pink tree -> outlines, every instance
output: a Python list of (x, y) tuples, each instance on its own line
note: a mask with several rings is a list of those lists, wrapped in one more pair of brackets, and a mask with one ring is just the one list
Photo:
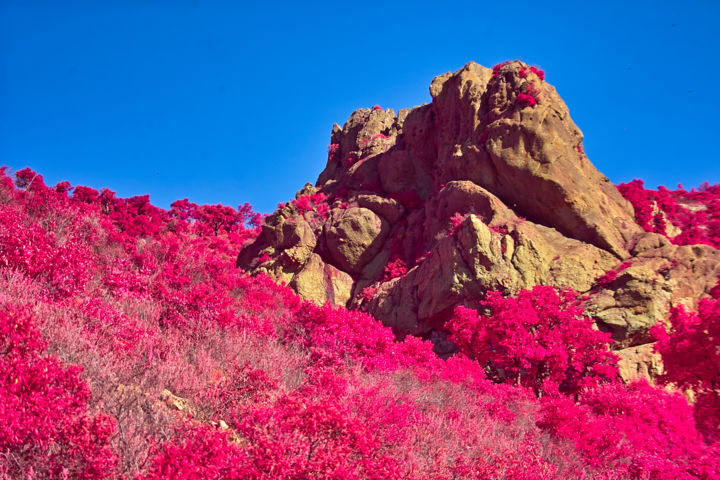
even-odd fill
[(577, 304), (577, 295), (568, 289), (558, 293), (552, 286), (537, 286), (530, 290), (523, 290), (515, 297), (504, 297), (497, 291), (488, 292), (481, 304), (488, 309), (488, 315), (481, 315), (477, 311), (461, 306), (456, 308), (453, 318), (445, 325), (451, 334), (450, 338), (457, 344), (461, 352), (485, 366), (490, 378), (500, 382), (517, 384), (532, 388), (538, 396), (557, 393), (577, 394), (581, 387), (616, 378), (618, 372), (616, 367), (617, 357), (609, 351), (610, 335), (593, 329), (592, 321), (584, 315), (583, 309)]

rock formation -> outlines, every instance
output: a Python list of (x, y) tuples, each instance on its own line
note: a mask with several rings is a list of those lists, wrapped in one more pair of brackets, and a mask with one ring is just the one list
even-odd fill
[[(619, 193), (614, 185), (592, 165), (582, 150), (582, 134), (571, 119), (566, 106), (540, 70), (514, 60), (489, 69), (471, 62), (457, 72), (437, 76), (430, 85), (432, 103), (396, 112), (378, 107), (355, 110), (343, 127), (334, 125), (327, 165), (314, 187), (309, 184), (290, 202), (268, 217), (258, 238), (240, 253), (237, 265), (251, 272), (264, 272), (288, 284), (307, 299), (366, 310), (401, 335), (413, 334), (432, 339), (440, 352), (452, 350), (441, 328), (456, 305), (475, 305), (485, 291), (496, 288), (510, 293), (542, 284), (573, 288), (586, 296), (585, 307), (601, 329), (611, 332), (630, 372), (656, 368), (646, 347), (649, 327), (666, 316), (670, 307), (680, 303), (692, 305), (712, 288), (720, 271), (720, 251), (708, 246), (674, 246), (663, 236), (646, 232), (634, 221), (633, 208)], [(646, 367), (633, 367), (635, 360)]]

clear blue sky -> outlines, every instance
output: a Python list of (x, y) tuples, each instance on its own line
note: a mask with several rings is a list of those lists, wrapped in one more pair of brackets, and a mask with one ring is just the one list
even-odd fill
[(720, 16), (720, 1), (544, 2), (437, 2), (291, 2), (90, 0), (72, 1), (1, 0), (0, 5), (0, 162), (16, 170), (28, 166), (42, 173), (49, 184), (64, 180), (97, 188), (106, 186), (125, 196), (149, 193), (154, 204), (167, 207), (174, 199), (188, 197), (197, 203), (252, 204), (261, 212), (271, 211), (324, 168), (332, 123), (342, 124), (355, 108), (377, 105), (397, 109), (429, 102), (428, 86), (433, 76), (458, 69), (471, 59), (487, 66), (516, 57), (542, 67), (568, 105), (574, 120), (585, 134), (585, 148), (592, 162), (615, 183), (641, 176), (649, 186), (720, 182), (719, 133), (715, 114), (720, 100), (717, 23)]

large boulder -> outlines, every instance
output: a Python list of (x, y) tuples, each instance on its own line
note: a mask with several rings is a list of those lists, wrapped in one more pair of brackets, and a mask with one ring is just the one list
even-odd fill
[(353, 207), (345, 210), (339, 209), (333, 211), (332, 221), (327, 224), (324, 236), (328, 253), (334, 262), (342, 269), (348, 272), (359, 273), (366, 264), (375, 257), (381, 248), (387, 236), (389, 229), (389, 225), (387, 221), (369, 209), (360, 207)]
[(326, 263), (316, 254), (312, 254), (308, 261), (298, 273), (292, 279), (290, 286), (296, 290), (299, 295), (320, 305), (329, 302), (335, 305), (345, 305), (350, 298), (353, 280), (350, 275)]

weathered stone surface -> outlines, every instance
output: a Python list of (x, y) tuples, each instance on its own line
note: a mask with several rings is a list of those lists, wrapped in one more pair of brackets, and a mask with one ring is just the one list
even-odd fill
[(319, 255), (313, 253), (306, 264), (293, 278), (290, 284), (302, 297), (321, 305), (327, 302), (337, 306), (345, 306), (350, 298), (353, 280), (350, 275), (322, 261)]
[(446, 182), (437, 194), (430, 197), (425, 204), (425, 210), (424, 235), (427, 242), (448, 228), (449, 220), (454, 214), (474, 214), (482, 221), (489, 225), (496, 226), (506, 225), (519, 222), (519, 218), (494, 195), (485, 189), (468, 180)]
[(389, 232), (388, 222), (367, 208), (355, 207), (344, 210), (336, 210), (332, 212), (333, 221), (328, 223), (324, 236), (329, 255), (343, 271), (358, 273), (379, 252), (385, 239)]
[[(641, 347), (651, 341), (647, 331), (676, 304), (692, 306), (712, 288), (720, 271), (719, 251), (707, 246), (677, 247), (661, 235), (646, 233), (635, 222), (632, 207), (590, 162), (581, 149), (583, 137), (554, 88), (520, 62), (510, 62), (494, 71), (471, 62), (457, 72), (440, 75), (430, 83), (431, 103), (397, 112), (377, 108), (356, 110), (342, 127), (333, 125), (329, 158), (315, 186), (307, 185), (297, 196), (322, 193), (327, 199), (322, 211), (301, 211), (289, 204), (268, 217), (258, 239), (239, 254), (238, 265), (252, 272), (265, 272), (287, 283), (305, 298), (365, 309), (401, 335), (419, 334), (446, 346), (442, 326), (455, 305), (475, 305), (486, 291), (498, 289), (510, 294), (537, 285), (568, 286), (587, 296), (584, 306), (600, 328), (613, 334), (616, 349), (624, 349), (626, 372), (657, 373), (652, 360)], [(598, 282), (605, 273), (627, 261), (632, 262), (610, 282)]]
[(639, 379), (653, 380), (663, 372), (663, 368), (661, 356), (653, 351), (654, 343), (650, 343), (642, 345), (618, 350), (614, 352), (620, 357), (618, 365), (621, 378), (627, 382)]
[[(441, 125), (443, 145), (438, 146), (440, 156), (456, 158), (454, 162), (448, 158), (446, 168), (451, 175), (465, 170), (466, 177), (493, 192), (519, 214), (537, 222), (556, 228), (564, 234), (608, 250), (621, 257), (629, 256), (624, 243), (641, 230), (634, 222), (631, 208), (614, 187), (576, 148), (582, 143), (582, 134), (570, 118), (569, 112), (553, 87), (531, 74), (520, 76), (521, 63), (513, 62), (495, 76), (489, 75), (487, 69), (479, 76), (477, 66), (470, 64), (444, 83), (437, 98), (446, 100), (433, 103), (436, 122)], [(534, 107), (523, 107), (516, 102), (518, 93), (525, 90), (530, 82), (539, 89), (538, 104)], [(453, 127), (456, 122), (462, 123), (465, 127)], [(465, 109), (449, 106), (461, 104)]]
[(401, 203), (396, 200), (390, 198), (386, 198), (376, 195), (361, 194), (356, 198), (359, 206), (370, 210), (384, 218), (391, 223), (397, 223), (405, 212), (405, 210)]
[(195, 416), (195, 410), (187, 399), (177, 396), (173, 394), (168, 389), (163, 389), (160, 395), (160, 399), (169, 409), (178, 411), (189, 414)]
[(636, 254), (631, 260), (632, 265), (618, 274), (613, 282), (591, 295), (585, 305), (586, 311), (596, 319), (601, 329), (611, 332), (618, 348), (623, 348), (647, 343), (651, 340), (648, 334), (649, 328), (659, 321), (668, 317), (670, 308), (682, 304), (692, 309), (700, 298), (707, 296), (711, 288), (715, 285), (720, 274), (720, 251), (707, 245), (675, 246), (658, 234), (642, 234), (632, 249)]
[(280, 255), (280, 262), (289, 269), (297, 268), (305, 263), (313, 252), (316, 245), (316, 239), (312, 229), (304, 219), (300, 218), (296, 218), (283, 222), (276, 230), (276, 242), (278, 249), (283, 251)]
[(306, 263), (316, 247), (317, 241), (313, 229), (301, 216), (287, 217), (281, 214), (275, 214), (267, 219), (258, 238), (238, 255), (237, 265), (247, 270), (263, 271), (279, 281), (289, 283), (297, 271)]
[[(419, 265), (402, 278), (396, 279), (376, 295), (386, 297), (382, 301), (363, 304), (365, 309), (402, 334), (415, 333), (429, 334), (437, 325), (439, 317), (446, 315), (457, 304), (470, 304), (488, 290), (502, 290), (511, 293), (540, 284), (575, 287), (580, 286), (587, 292), (598, 277), (617, 263), (617, 259), (610, 253), (588, 244), (564, 237), (554, 230), (528, 222), (503, 224), (506, 233), (494, 230), (471, 213), (462, 223), (456, 233), (444, 235)], [(403, 309), (402, 319), (413, 315), (417, 322), (411, 323), (399, 319), (395, 312)], [(403, 331), (403, 325), (411, 325), (416, 331)]]

